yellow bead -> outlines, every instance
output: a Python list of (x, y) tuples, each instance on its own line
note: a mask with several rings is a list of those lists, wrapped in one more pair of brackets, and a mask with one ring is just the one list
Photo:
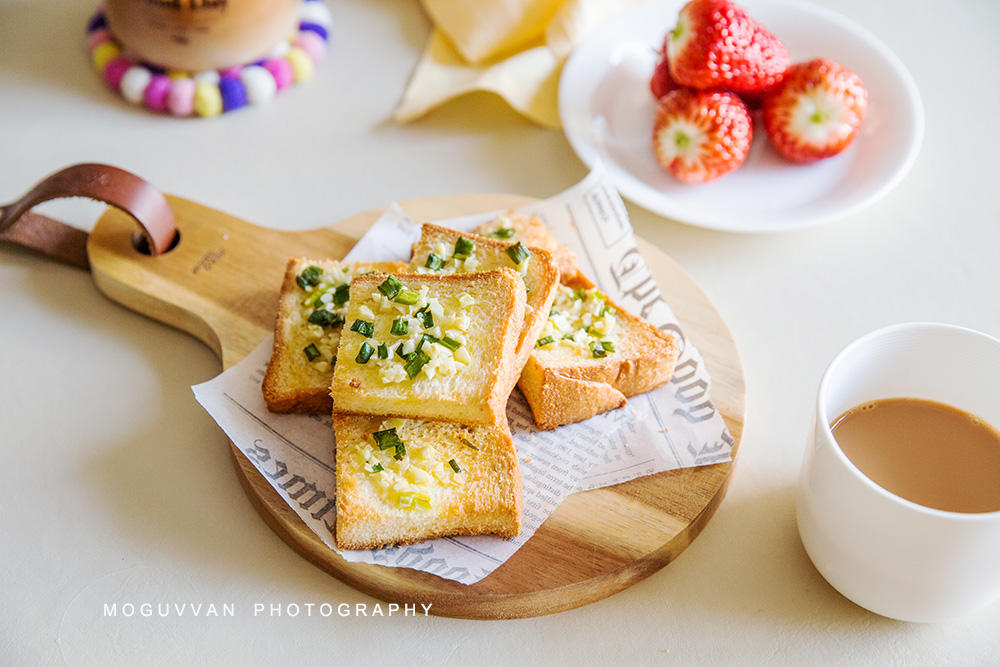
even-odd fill
[(199, 116), (206, 117), (215, 116), (221, 114), (223, 110), (223, 105), (221, 93), (217, 85), (205, 82), (201, 82), (196, 85), (194, 97), (194, 107), (195, 111)]
[(296, 47), (292, 47), (285, 55), (286, 60), (291, 64), (294, 80), (297, 83), (308, 80), (313, 74), (314, 70), (314, 66), (313, 62), (306, 52), (300, 48)]
[(166, 72), (166, 75), (172, 80), (177, 80), (189, 77), (188, 76), (188, 73), (182, 70), (171, 69)]
[(121, 54), (120, 48), (112, 42), (107, 41), (101, 43), (95, 47), (91, 54), (93, 64), (97, 71), (102, 73), (109, 62)]

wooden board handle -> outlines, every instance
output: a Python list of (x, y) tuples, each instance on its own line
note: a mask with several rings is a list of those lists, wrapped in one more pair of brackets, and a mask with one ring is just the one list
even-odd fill
[(305, 254), (316, 257), (340, 258), (355, 243), (353, 238), (329, 228), (297, 232), (283, 232), (264, 228), (169, 194), (165, 199), (174, 216), (177, 240), (166, 252), (156, 256), (144, 254), (133, 244), (134, 222), (127, 214), (111, 208), (97, 222), (87, 244), (92, 275), (99, 289), (115, 301), (150, 317), (190, 333), (209, 345), (221, 359), (225, 369), (242, 358), (273, 329), (278, 291), (288, 258)]

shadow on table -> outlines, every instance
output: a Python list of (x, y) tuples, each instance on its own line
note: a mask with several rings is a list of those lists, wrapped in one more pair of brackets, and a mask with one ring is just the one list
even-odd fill
[[(399, 0), (335, 0), (325, 0), (333, 13), (334, 23), (333, 33), (335, 40), (339, 26), (343, 24), (337, 19), (340, 15), (338, 9), (349, 5), (355, 5), (366, 11), (377, 11), (383, 21), (395, 23), (398, 29), (398, 38), (412, 48), (414, 55), (414, 67), (422, 53), (432, 28), (431, 23), (419, 2), (399, 2)], [(378, 44), (372, 44), (372, 49), (379, 49)]]
[[(227, 438), (197, 403), (189, 386), (209, 379), (220, 368), (209, 349), (193, 338), (109, 302), (96, 291), (87, 272), (59, 267), (27, 250), (0, 247), (0, 262), (16, 271), (4, 288), (24, 293), (41, 307), (63, 314), (68, 322), (63, 350), (38, 362), (38, 372), (52, 391), (45, 399), (52, 404), (51, 419), (71, 443), (81, 414), (94, 423), (88, 435), (108, 433), (108, 440), (90, 452), (82, 451), (64, 471), (75, 479), (67, 485), (86, 512), (102, 512), (104, 516), (86, 518), (86, 523), (109, 532), (90, 534), (86, 539), (120, 546), (123, 553), (106, 564), (109, 572), (124, 563), (150, 566), (168, 578), (174, 570), (191, 572), (191, 581), (222, 582), (217, 590), (234, 587), (273, 595), (275, 603), (311, 599), (353, 602), (369, 599), (307, 563), (273, 533), (254, 510), (238, 482)], [(115, 348), (126, 363), (148, 366), (148, 373), (140, 374), (141, 387), (118, 386), (101, 377), (100, 369), (82, 368), (87, 351), (74, 346), (73, 337)], [(68, 409), (55, 409), (65, 401), (75, 403)], [(149, 405), (150, 394), (159, 400), (159, 405)], [(66, 363), (75, 369), (67, 380)], [(142, 403), (137, 405), (132, 395), (142, 395)], [(72, 510), (62, 518), (73, 521)]]
[(400, 123), (388, 115), (374, 126), (373, 130), (394, 140), (411, 142), (420, 147), (423, 156), (429, 164), (453, 162), (472, 158), (473, 151), (478, 155), (491, 155), (490, 160), (474, 158), (478, 182), (497, 182), (505, 184), (498, 191), (545, 198), (560, 192), (584, 178), (590, 170), (576, 157), (561, 130), (538, 126), (514, 110), (500, 97), (489, 92), (475, 91), (449, 100), (421, 117), (407, 123)]
[(897, 632), (904, 623), (876, 615), (854, 604), (829, 585), (812, 564), (799, 538), (795, 515), (795, 486), (791, 485), (767, 490), (741, 502), (728, 503), (697, 541), (678, 560), (689, 558), (702, 559), (696, 571), (709, 579), (698, 584), (711, 593), (704, 595), (704, 603), (714, 607), (708, 614), (728, 619), (745, 617), (749, 623), (761, 622), (785, 629), (821, 628), (834, 637), (842, 633), (845, 637), (864, 627), (869, 632), (888, 631)]

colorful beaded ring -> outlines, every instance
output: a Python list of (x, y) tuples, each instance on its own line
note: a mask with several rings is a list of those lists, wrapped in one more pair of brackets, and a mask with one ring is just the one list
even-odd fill
[(325, 56), (332, 20), (330, 12), (322, 0), (303, 0), (300, 10), (298, 32), (293, 39), (281, 42), (266, 58), (246, 65), (194, 73), (165, 69), (154, 64), (130, 59), (109, 29), (103, 9), (98, 9), (87, 24), (87, 43), (92, 63), (109, 87), (119, 93), (130, 103), (143, 106), (152, 111), (181, 117), (190, 116), (211, 117), (249, 105), (267, 102), (279, 91), (295, 83), (300, 83), (311, 78), (315, 67)]

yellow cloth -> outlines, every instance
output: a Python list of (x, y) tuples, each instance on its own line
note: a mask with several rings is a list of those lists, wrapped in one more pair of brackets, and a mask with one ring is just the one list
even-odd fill
[(510, 51), (542, 36), (546, 26), (566, 0), (423, 0), (422, 4), (438, 29), (442, 31), (465, 61), (474, 64), (479, 64), (506, 51)]
[(491, 91), (502, 97), (515, 109), (537, 123), (552, 127), (560, 127), (557, 104), (558, 82), (562, 66), (574, 47), (599, 25), (644, 0), (421, 0), (435, 25), (424, 53), (395, 112), (395, 119), (405, 122), (415, 119), (449, 99), (477, 90)]

